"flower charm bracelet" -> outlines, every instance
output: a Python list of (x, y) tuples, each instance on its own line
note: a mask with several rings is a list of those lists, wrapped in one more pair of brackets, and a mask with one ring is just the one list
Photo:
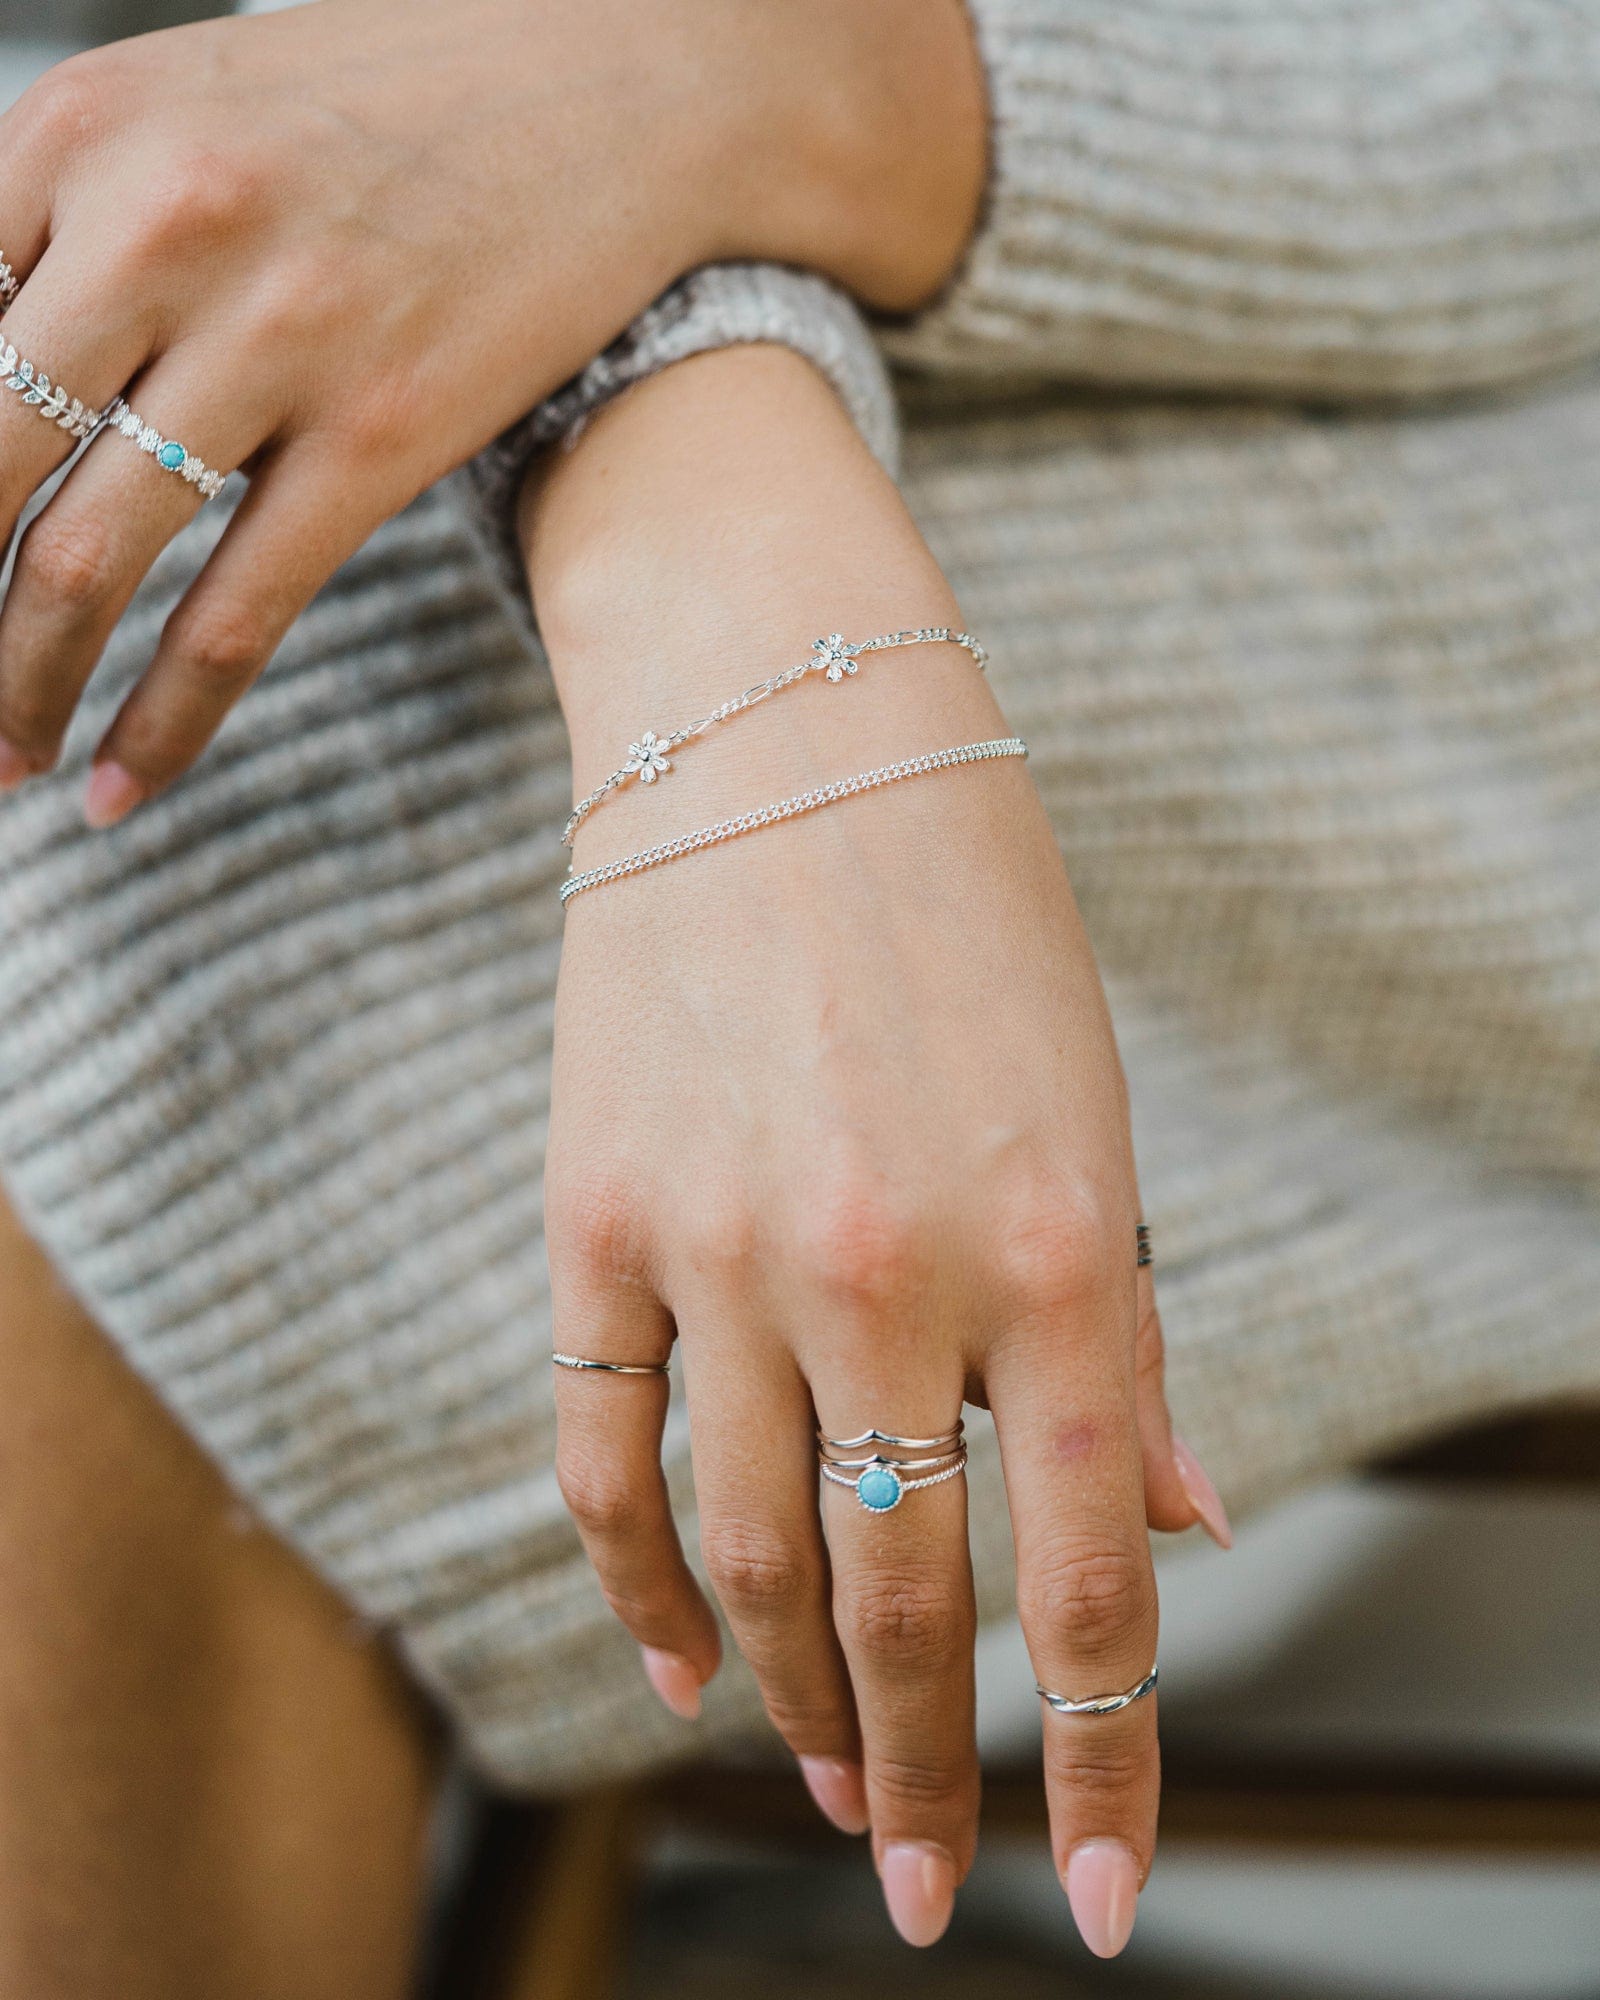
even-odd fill
[(649, 785), (674, 769), (668, 752), (817, 672), (835, 685), (857, 674), (859, 660), (866, 655), (920, 645), (947, 643), (964, 648), (982, 670), (989, 656), (973, 635), (947, 627), (906, 629), (851, 645), (838, 632), (814, 641), (809, 658), (771, 676), (726, 701), (705, 716), (663, 736), (650, 729), (629, 746), (629, 758), (572, 809), (563, 829), (562, 842), (570, 847), (580, 825), (602, 801), (632, 778)]

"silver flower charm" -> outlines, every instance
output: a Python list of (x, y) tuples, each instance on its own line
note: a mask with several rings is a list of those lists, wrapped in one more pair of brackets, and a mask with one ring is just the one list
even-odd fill
[(630, 757), (623, 770), (628, 774), (637, 774), (642, 783), (653, 783), (659, 775), (670, 772), (672, 766), (665, 753), (667, 746), (666, 739), (658, 737), (654, 731), (646, 731), (637, 742), (629, 745)]
[(823, 668), (828, 682), (839, 683), (845, 675), (856, 675), (857, 669), (856, 650), (846, 645), (842, 634), (836, 633), (814, 640), (812, 650), (818, 657), (814, 664)]

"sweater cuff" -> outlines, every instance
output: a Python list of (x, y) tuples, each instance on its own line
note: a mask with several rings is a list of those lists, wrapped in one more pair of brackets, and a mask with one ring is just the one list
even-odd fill
[(808, 358), (833, 386), (876, 457), (893, 474), (898, 466), (898, 430), (892, 391), (884, 364), (860, 314), (844, 293), (817, 277), (770, 264), (722, 264), (694, 272), (672, 287), (589, 366), (491, 444), (456, 475), (456, 487), (474, 531), (524, 620), (532, 616), (515, 522), (518, 495), (530, 465), (543, 450), (574, 441), (594, 414), (634, 384), (689, 356), (736, 344), (759, 342), (783, 344)]

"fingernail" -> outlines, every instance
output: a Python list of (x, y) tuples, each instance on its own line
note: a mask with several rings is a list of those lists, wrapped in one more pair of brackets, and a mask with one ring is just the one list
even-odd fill
[(1185, 1440), (1175, 1432), (1173, 1438), (1173, 1460), (1179, 1479), (1205, 1530), (1218, 1546), (1227, 1551), (1233, 1544), (1233, 1533), (1224, 1505), (1214, 1486)]
[(85, 795), (84, 814), (88, 825), (95, 829), (107, 828), (120, 821), (140, 803), (144, 795), (142, 785), (123, 767), (112, 760), (93, 766)]
[(879, 1869), (887, 1910), (896, 1929), (908, 1945), (930, 1946), (943, 1935), (952, 1917), (957, 1874), (951, 1856), (942, 1848), (923, 1842), (896, 1842), (884, 1847)]
[(6, 739), (0, 738), (0, 790), (9, 790), (20, 784), (33, 775), (33, 766)]
[(1134, 1854), (1121, 1842), (1111, 1838), (1086, 1841), (1072, 1851), (1065, 1873), (1065, 1887), (1075, 1922), (1086, 1945), (1098, 1957), (1109, 1960), (1124, 1949), (1135, 1923), (1140, 1874)]
[(857, 1835), (865, 1833), (870, 1825), (863, 1770), (860, 1764), (844, 1759), (819, 1756), (801, 1756), (798, 1760), (802, 1776), (813, 1799), (825, 1817), (844, 1834)]
[(658, 1696), (669, 1711), (683, 1720), (692, 1721), (699, 1718), (702, 1708), (700, 1679), (694, 1668), (685, 1658), (669, 1651), (644, 1646), (641, 1650), (646, 1675)]

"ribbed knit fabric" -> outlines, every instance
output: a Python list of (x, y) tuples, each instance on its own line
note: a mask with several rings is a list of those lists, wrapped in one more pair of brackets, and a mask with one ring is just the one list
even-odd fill
[[(1179, 1418), (1235, 1508), (1449, 1421), (1600, 1381), (1600, 376), (1586, 373), (1522, 399), (1380, 418), (1206, 402), (1087, 407), (1058, 389), (1016, 405), (924, 412), (908, 427), (906, 491), (960, 595), (1061, 836), (1109, 982), (1131, 1082)], [(452, 489), (426, 495), (340, 572), (192, 778), (106, 836), (83, 831), (77, 806), (88, 752), (227, 517), (225, 496), (164, 557), (113, 641), (59, 774), (0, 804), (0, 1156), (11, 1195), (103, 1325), (260, 1511), (398, 1643), (488, 1772), (546, 1788), (631, 1769), (749, 1726), (757, 1703), (736, 1661), (714, 1688), (698, 1735), (663, 1715), (593, 1583), (555, 1490), (540, 1196), (568, 773), (559, 711), (535, 644), (475, 545)], [(1131, 374), (1191, 347), (1224, 379), (1304, 384), (1334, 356), (1368, 388), (1456, 382), (1533, 373), (1600, 336), (1577, 317), (1600, 265), (1576, 133), (1554, 114), (1600, 89), (1577, 9), (1481, 5), (1475, 69), (1437, 7), (1189, 5), (982, 0), (1004, 123), (990, 229), (941, 309), (897, 344), (930, 360), (1079, 372), (1095, 326), (1121, 325)], [(1373, 189), (1468, 185), (1456, 105), (1506, 140), (1480, 188), (1481, 294), (1460, 249), (1450, 313), (1411, 304), (1325, 318), (1274, 305), (1334, 259), (1347, 288), (1401, 223), (1347, 193), (1344, 238), (1306, 231), (1303, 97), (1254, 87), (1236, 117), (1162, 81), (1228, 38), (1328, 92), (1319, 130)], [(1140, 146), (1085, 113), (1087, 64), (1061, 57), (1091, 21), (1126, 38), (1119, 92), (1171, 106), (1171, 133), (1239, 195), (1206, 226), (1163, 160), (1161, 115), (1147, 108)], [(1137, 188), (1173, 180), (1194, 267), (1237, 267), (1207, 309), (1216, 345), (1116, 173), (1072, 179), (1072, 162), (1111, 131)], [(991, 1441), (978, 1429), (969, 1486), (984, 1614), (1009, 1602), (1007, 1521)], [(1098, 321), (1075, 303), (1088, 226), (1121, 247), (1129, 316)], [(1006, 133), (1006, 98), (1053, 102), (1059, 180)], [(695, 1542), (682, 1411), (666, 1441), (674, 1501)], [(1333, 91), (1340, 29), (1371, 56), (1370, 90)], [(1441, 264), (1381, 255), (1387, 299)], [(1273, 124), (1282, 124), (1284, 207), (1267, 202)], [(1538, 120), (1525, 113), (1530, 69), (1549, 72)], [(1440, 234), (1474, 238), (1463, 194)], [(1507, 288), (1520, 240), (1538, 281)]]
[(942, 369), (1069, 375), (1098, 382), (1346, 395), (1451, 390), (1561, 366), (1593, 352), (1600, 315), (1600, 11), (1565, 0), (1039, 0), (973, 0), (991, 85), (997, 165), (988, 221), (947, 301), (887, 344), (895, 357)]

